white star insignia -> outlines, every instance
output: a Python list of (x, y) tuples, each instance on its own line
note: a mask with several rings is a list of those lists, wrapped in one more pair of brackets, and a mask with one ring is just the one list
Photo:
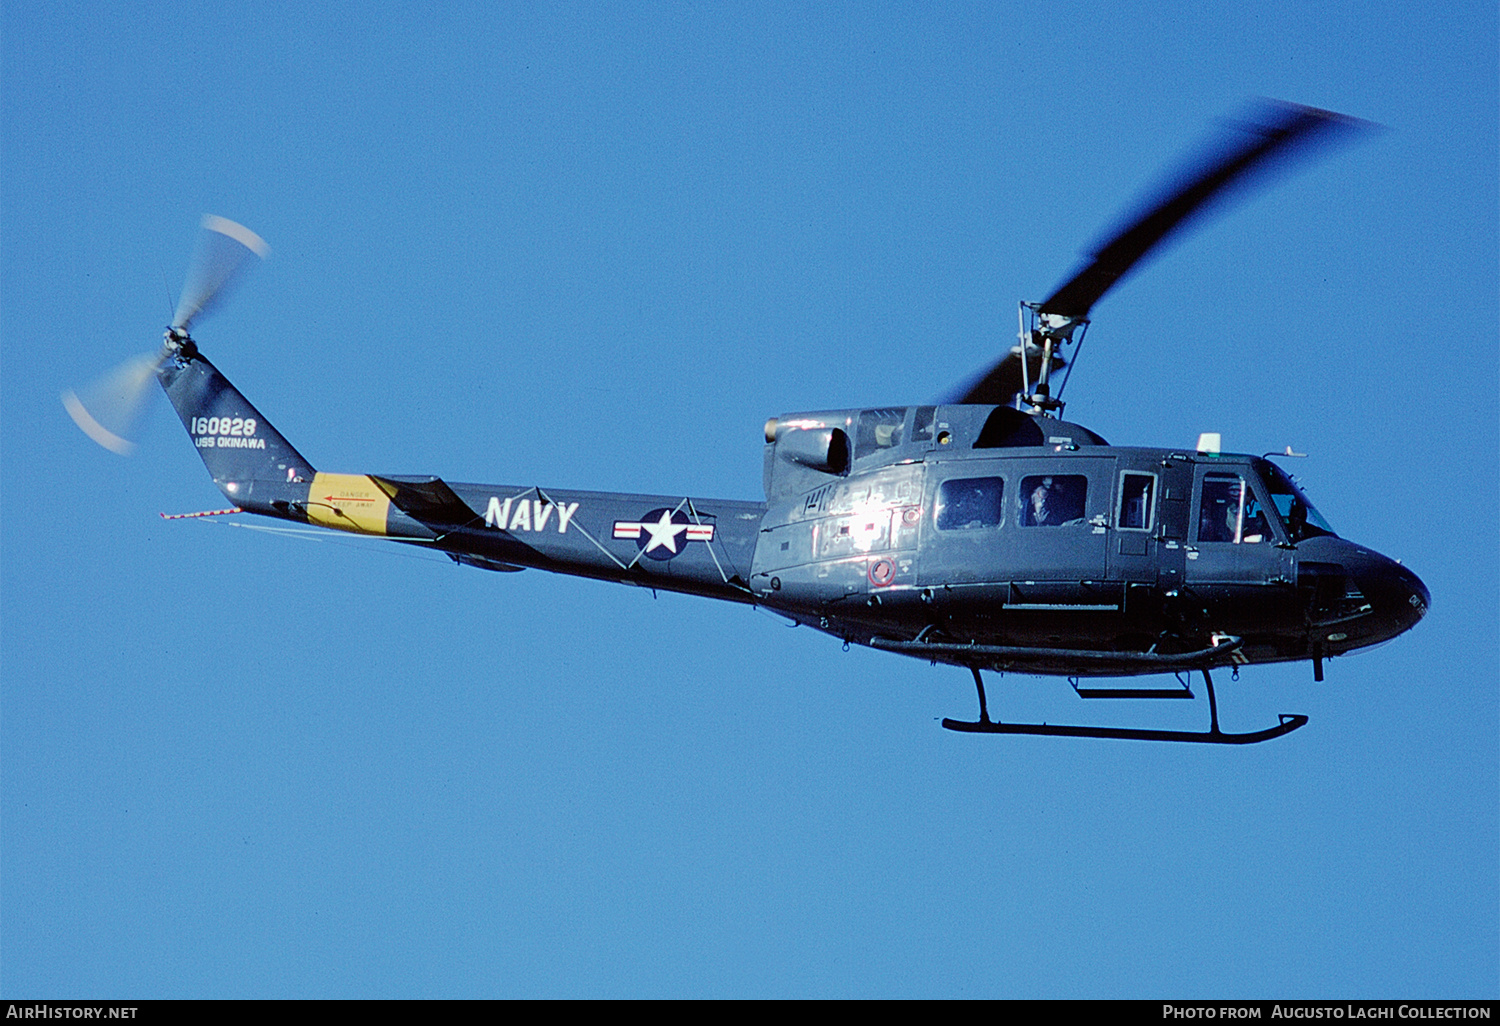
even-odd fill
[(650, 540), (643, 551), (649, 553), (659, 547), (664, 547), (674, 554), (678, 551), (676, 539), (677, 535), (687, 530), (687, 523), (673, 523), (671, 511), (664, 511), (657, 523), (642, 522), (640, 526), (650, 534)]

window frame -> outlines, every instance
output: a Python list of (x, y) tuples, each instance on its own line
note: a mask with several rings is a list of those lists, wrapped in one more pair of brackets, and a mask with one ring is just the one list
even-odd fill
[[(1128, 469), (1119, 472), (1118, 479), (1119, 484), (1115, 512), (1114, 522), (1117, 530), (1144, 533), (1148, 534), (1155, 529), (1160, 481), (1159, 475), (1151, 471)], [(1146, 510), (1145, 527), (1128, 527), (1123, 524), (1123, 513), (1127, 496), (1125, 479), (1129, 477), (1142, 477), (1151, 480), (1150, 492)]]

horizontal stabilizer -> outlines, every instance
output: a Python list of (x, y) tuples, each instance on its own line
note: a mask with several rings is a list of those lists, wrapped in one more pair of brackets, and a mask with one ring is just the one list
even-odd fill
[(437, 477), (384, 477), (369, 474), (370, 480), (387, 495), (392, 503), (413, 518), (424, 523), (460, 526), (482, 519), (481, 515), (465, 503), (444, 481)]

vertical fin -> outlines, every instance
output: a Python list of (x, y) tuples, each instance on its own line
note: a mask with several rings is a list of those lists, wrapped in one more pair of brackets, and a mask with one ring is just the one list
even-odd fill
[(217, 486), (230, 498), (239, 502), (244, 493), (244, 485), (256, 481), (281, 484), (311, 481), (315, 472), (312, 466), (196, 348), (189, 340), (164, 362), (156, 374)]

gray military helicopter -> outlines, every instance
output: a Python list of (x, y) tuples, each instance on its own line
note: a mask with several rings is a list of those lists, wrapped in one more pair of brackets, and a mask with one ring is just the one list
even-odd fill
[[(1286, 472), (1266, 458), (1218, 451), (1114, 446), (1086, 427), (1060, 419), (1064, 404), (1050, 386), (1068, 345), (1080, 345), (1092, 306), (1139, 261), (1207, 206), (1287, 157), (1364, 125), (1327, 111), (1267, 101), (1231, 144), (1216, 148), (1108, 240), (1078, 272), (1041, 303), (1022, 303), (1019, 343), (972, 383), (939, 403), (788, 414), (765, 422), (764, 502), (449, 482), (439, 477), (318, 472), (202, 354), (188, 327), (219, 298), (250, 254), (266, 255), (260, 237), (234, 222), (207, 216), (195, 268), (159, 352), (130, 362), (88, 401), (66, 392), (63, 404), (88, 435), (117, 452), (129, 449), (123, 424), (153, 378), (160, 382), (215, 482), (234, 507), (204, 515), (242, 512), (431, 548), (464, 565), (503, 573), (533, 568), (762, 606), (849, 643), (969, 669), (978, 692), (979, 719), (942, 723), (958, 731), (1235, 744), (1262, 742), (1305, 725), (1306, 716), (1282, 714), (1277, 725), (1245, 734), (1220, 730), (1211, 670), (1307, 659), (1321, 681), (1325, 659), (1392, 639), (1423, 618), (1431, 598), (1420, 578), (1394, 561), (1337, 535)], [(982, 670), (1064, 676), (1083, 698), (1192, 698), (1191, 673), (1201, 672), (1211, 708), (1205, 732), (997, 722), (988, 715)], [(1083, 687), (1083, 679), (1176, 673), (1178, 688)]]

